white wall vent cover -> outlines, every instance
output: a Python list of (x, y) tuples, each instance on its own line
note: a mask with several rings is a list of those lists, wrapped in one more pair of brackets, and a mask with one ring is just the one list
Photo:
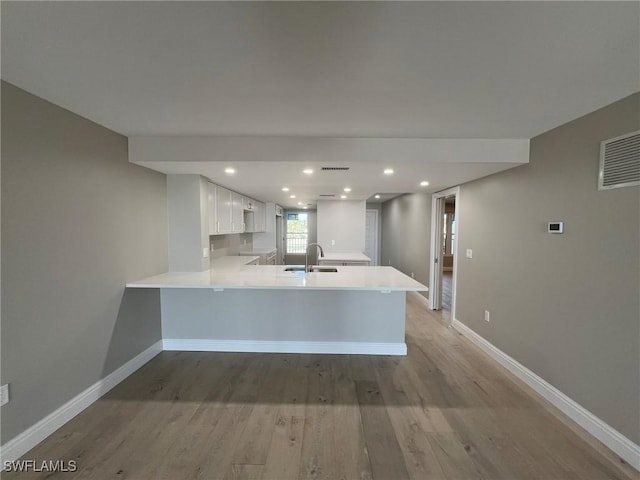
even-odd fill
[(601, 190), (640, 185), (640, 131), (630, 133), (601, 142), (601, 149), (598, 184), (598, 189)]

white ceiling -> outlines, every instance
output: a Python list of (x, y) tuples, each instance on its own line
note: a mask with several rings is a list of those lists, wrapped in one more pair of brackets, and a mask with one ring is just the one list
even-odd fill
[[(273, 201), (287, 207), (295, 207), (299, 201), (314, 206), (317, 199), (339, 199), (343, 194), (350, 200), (366, 200), (379, 193), (384, 201), (393, 196), (388, 194), (423, 191), (432, 192), (528, 162), (529, 141), (512, 139), (418, 139), (300, 137), (282, 137), (136, 136), (129, 139), (129, 160), (134, 163), (159, 170), (169, 174), (198, 173), (207, 177), (214, 182), (261, 200)], [(322, 167), (349, 167), (348, 171), (322, 171)], [(230, 166), (236, 171), (231, 176), (224, 172)], [(385, 174), (383, 170), (393, 168), (393, 175)], [(422, 180), (430, 182), (427, 187), (419, 186)], [(303, 173), (306, 168), (314, 171), (310, 175)]]
[[(636, 2), (69, 2), (2, 2), (2, 79), (127, 136), (154, 135), (263, 136), (527, 139), (639, 90), (640, 3)], [(468, 173), (481, 176), (495, 172), (488, 164), (485, 171)], [(454, 185), (470, 175), (450, 177)], [(402, 192), (400, 180), (390, 191)], [(258, 197), (258, 190), (243, 192)]]

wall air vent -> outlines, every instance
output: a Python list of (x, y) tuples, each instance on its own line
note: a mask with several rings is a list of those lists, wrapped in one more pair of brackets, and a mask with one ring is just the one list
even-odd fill
[(351, 168), (349, 167), (321, 167), (321, 170), (324, 171), (347, 171)]
[(601, 149), (598, 184), (598, 189), (603, 190), (640, 185), (640, 131), (630, 133), (601, 142)]

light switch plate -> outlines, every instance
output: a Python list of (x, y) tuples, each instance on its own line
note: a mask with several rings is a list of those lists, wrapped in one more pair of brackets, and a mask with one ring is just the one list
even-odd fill
[(209, 248), (205, 247), (203, 249), (203, 258), (208, 258), (209, 256)]
[(466, 249), (466, 258), (472, 258), (473, 254), (472, 249)]
[(2, 406), (8, 403), (9, 401), (9, 384), (5, 384), (0, 387), (0, 406)]

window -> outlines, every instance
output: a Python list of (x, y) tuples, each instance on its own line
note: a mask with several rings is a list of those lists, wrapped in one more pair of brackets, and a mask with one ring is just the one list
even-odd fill
[(455, 214), (451, 213), (452, 214), (444, 213), (443, 230), (443, 238), (442, 247), (444, 255), (453, 254), (455, 247)]
[(308, 236), (308, 213), (287, 213), (286, 228), (286, 254), (304, 254), (307, 248)]

